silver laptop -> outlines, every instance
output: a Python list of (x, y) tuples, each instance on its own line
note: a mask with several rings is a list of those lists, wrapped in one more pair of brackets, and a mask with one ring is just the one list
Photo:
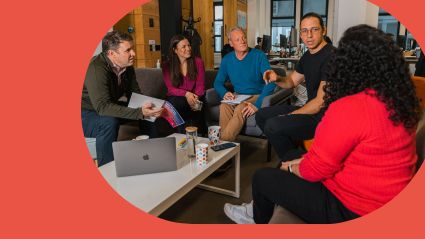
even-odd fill
[(165, 138), (161, 138), (142, 140), (125, 141), (113, 142), (112, 146), (116, 168), (116, 173), (118, 177), (125, 176), (145, 174), (172, 171), (177, 170), (176, 145), (176, 139), (173, 137), (169, 137)]

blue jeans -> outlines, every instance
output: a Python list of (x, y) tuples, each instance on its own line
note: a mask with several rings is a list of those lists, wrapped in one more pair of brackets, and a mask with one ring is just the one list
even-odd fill
[(81, 112), (83, 131), (85, 137), (96, 138), (96, 150), (97, 156), (98, 166), (101, 166), (114, 160), (113, 155), (112, 146), (112, 142), (117, 140), (120, 123), (119, 119), (114, 117), (106, 116), (102, 116), (98, 115), (95, 111), (87, 110), (82, 110)]

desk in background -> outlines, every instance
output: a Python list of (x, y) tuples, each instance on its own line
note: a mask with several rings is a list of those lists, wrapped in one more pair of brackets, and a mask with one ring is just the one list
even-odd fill
[(301, 59), (298, 57), (292, 57), (286, 58), (276, 57), (272, 57), (274, 58), (269, 58), (269, 63), (271, 64), (275, 63), (278, 64), (276, 63), (287, 64), (289, 62), (291, 62), (295, 64), (299, 62), (298, 61)]

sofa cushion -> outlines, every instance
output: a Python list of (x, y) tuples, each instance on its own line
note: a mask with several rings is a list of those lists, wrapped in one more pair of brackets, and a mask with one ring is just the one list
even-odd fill
[(218, 72), (217, 70), (206, 70), (205, 73), (205, 89), (208, 89), (213, 88), (213, 84), (215, 79)]
[(151, 68), (137, 68), (136, 70), (135, 68), (136, 75), (136, 79), (139, 85), (142, 94), (145, 95), (157, 98), (164, 99), (165, 99), (166, 95), (167, 89), (163, 80), (162, 71), (161, 69)]
[[(166, 98), (167, 89), (164, 82), (162, 73), (162, 69), (152, 68), (135, 68), (136, 75), (136, 79), (139, 85), (142, 94), (145, 95), (157, 98), (164, 99)], [(213, 83), (215, 79), (217, 72), (216, 70), (205, 70), (205, 89), (209, 89), (213, 87)]]

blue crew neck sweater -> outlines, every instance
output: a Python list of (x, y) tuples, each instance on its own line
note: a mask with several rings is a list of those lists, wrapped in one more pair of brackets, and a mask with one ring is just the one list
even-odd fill
[(241, 60), (237, 59), (234, 51), (227, 54), (222, 60), (219, 71), (214, 82), (214, 88), (222, 99), (227, 91), (224, 85), (225, 80), (229, 79), (233, 86), (236, 93), (241, 94), (255, 95), (259, 94), (259, 97), (255, 103), (255, 106), (260, 110), (262, 103), (264, 97), (272, 94), (276, 86), (273, 82), (266, 85), (263, 79), (263, 73), (271, 68), (266, 56), (263, 52), (256, 49), (249, 49), (248, 54)]

